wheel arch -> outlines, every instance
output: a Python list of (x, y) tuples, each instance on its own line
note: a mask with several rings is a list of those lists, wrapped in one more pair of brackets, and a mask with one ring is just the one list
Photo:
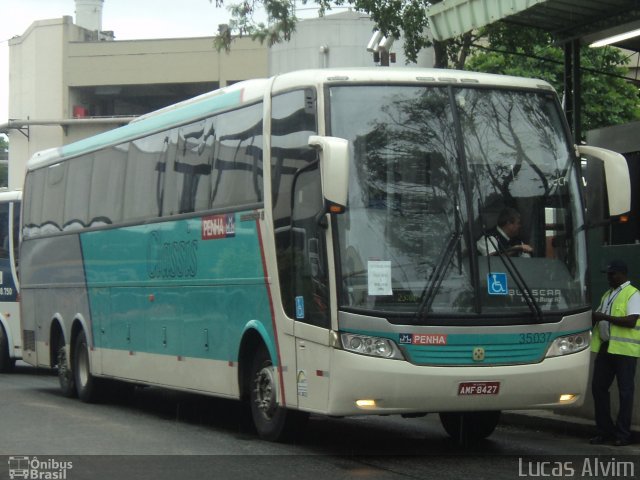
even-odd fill
[(57, 364), (58, 352), (59, 348), (67, 344), (69, 349), (68, 360), (71, 364), (74, 353), (75, 346), (75, 339), (81, 330), (85, 330), (88, 339), (92, 338), (91, 337), (87, 328), (87, 322), (81, 314), (76, 315), (71, 324), (71, 330), (69, 332), (61, 315), (56, 314), (51, 321), (50, 334), (50, 355), (51, 365)]
[(75, 349), (76, 338), (77, 338), (81, 331), (84, 331), (87, 341), (89, 348), (92, 348), (93, 343), (92, 338), (91, 332), (88, 328), (88, 325), (83, 315), (78, 313), (74, 318), (71, 329), (71, 334), (69, 339), (69, 343), (70, 353), (69, 360), (73, 366), (73, 360), (76, 354)]
[(250, 380), (249, 375), (252, 360), (256, 352), (261, 348), (265, 348), (269, 354), (275, 366), (277, 363), (277, 353), (275, 345), (269, 333), (263, 324), (258, 321), (252, 320), (245, 326), (239, 348), (238, 355), (238, 380), (240, 399), (244, 400), (248, 399), (250, 388)]
[(68, 336), (62, 316), (57, 314), (51, 319), (49, 333), (49, 356), (50, 358), (49, 365), (53, 366), (58, 364), (58, 350), (67, 343)]

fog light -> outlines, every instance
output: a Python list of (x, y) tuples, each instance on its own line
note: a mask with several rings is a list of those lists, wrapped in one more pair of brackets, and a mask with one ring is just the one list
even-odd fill
[(367, 399), (356, 400), (356, 405), (360, 408), (367, 409), (371, 409), (376, 408), (376, 402), (375, 400)]
[(562, 403), (572, 402), (576, 397), (576, 395), (572, 394), (561, 394), (560, 397), (559, 401)]

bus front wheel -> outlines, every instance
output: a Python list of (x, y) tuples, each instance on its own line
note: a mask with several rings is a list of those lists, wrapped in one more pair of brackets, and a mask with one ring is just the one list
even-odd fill
[(8, 336), (5, 331), (3, 326), (0, 324), (0, 373), (10, 372), (13, 368), (15, 364), (15, 359), (11, 358), (9, 354), (9, 345)]
[(278, 404), (278, 391), (277, 370), (274, 366), (266, 349), (262, 347), (256, 354), (253, 360), (250, 376), (250, 405), (253, 421), (257, 431), (261, 438), (271, 441), (285, 441), (290, 439), (301, 430), (308, 418), (308, 413), (290, 410)]
[(481, 411), (479, 412), (444, 412), (440, 413), (440, 419), (443, 427), (448, 434), (461, 445), (465, 446), (472, 445), (485, 438), (491, 435), (499, 422), (501, 411)]
[(82, 401), (88, 403), (92, 403), (97, 401), (99, 397), (100, 381), (93, 376), (90, 371), (89, 352), (85, 331), (81, 331), (76, 338), (73, 359), (73, 372), (78, 398)]

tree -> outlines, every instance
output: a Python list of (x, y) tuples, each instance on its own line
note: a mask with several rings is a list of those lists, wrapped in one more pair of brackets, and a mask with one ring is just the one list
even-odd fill
[[(511, 26), (505, 23), (497, 23), (481, 29), (480, 33), (486, 40), (487, 47), (474, 46), (475, 49), (465, 65), (465, 69), (491, 73), (540, 78), (549, 82), (562, 97), (564, 86), (564, 53), (548, 33), (536, 29)], [(584, 131), (596, 128), (618, 124), (640, 119), (637, 88), (626, 78), (625, 57), (620, 49), (608, 47), (596, 48), (582, 47), (581, 52), (582, 94), (583, 105), (581, 121)]]

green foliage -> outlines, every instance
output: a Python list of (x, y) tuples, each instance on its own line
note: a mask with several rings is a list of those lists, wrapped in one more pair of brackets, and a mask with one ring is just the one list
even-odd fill
[[(491, 73), (540, 78), (552, 84), (561, 97), (563, 95), (564, 61), (564, 51), (553, 43), (551, 36), (542, 31), (498, 23), (481, 30), (491, 48), (477, 48), (465, 64), (465, 69)], [(584, 131), (596, 128), (618, 124), (640, 119), (640, 110), (638, 104), (638, 88), (623, 77), (627, 72), (624, 55), (620, 50), (613, 48), (596, 48), (582, 47), (581, 52), (582, 84), (582, 125)]]
[[(227, 8), (231, 12), (231, 17), (228, 23), (228, 28), (220, 29), (218, 35), (214, 41), (214, 46), (219, 50), (229, 51), (233, 40), (233, 35), (241, 36), (248, 36), (263, 43), (266, 41), (269, 46), (279, 42), (289, 40), (291, 35), (295, 30), (297, 19), (295, 15), (295, 0), (248, 0), (238, 3), (230, 3)], [(268, 24), (256, 20), (256, 14), (263, 9), (267, 13)], [(224, 0), (215, 0), (216, 7), (224, 7)]]

